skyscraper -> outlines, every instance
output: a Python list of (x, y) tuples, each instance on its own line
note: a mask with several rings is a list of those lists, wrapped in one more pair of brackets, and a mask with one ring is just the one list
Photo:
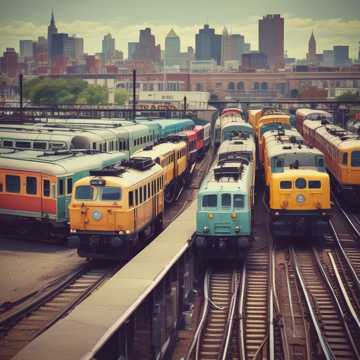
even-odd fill
[(106, 35), (105, 35), (102, 41), (102, 48), (103, 60), (105, 64), (111, 63), (111, 60), (114, 55), (115, 51), (115, 39), (113, 38), (112, 37), (110, 33)]
[(131, 60), (133, 59), (137, 44), (139, 43), (135, 42), (129, 42), (128, 45), (128, 59)]
[(136, 60), (142, 60), (151, 61), (155, 63), (160, 63), (161, 55), (160, 45), (156, 45), (155, 40), (155, 36), (151, 34), (151, 28), (146, 28), (142, 30), (140, 30), (139, 41), (136, 46), (135, 53), (134, 51), (133, 58)]
[(283, 67), (284, 63), (284, 20), (279, 14), (267, 15), (259, 20), (259, 51), (267, 55), (267, 60), (269, 67), (273, 69), (277, 69)]
[(51, 63), (53, 63), (56, 59), (57, 58), (68, 56), (69, 58), (69, 51), (70, 53), (69, 44), (69, 38), (67, 33), (56, 33), (52, 35), (51, 46)]
[(221, 64), (221, 53), (222, 43), (221, 39), (222, 39), (221, 35), (215, 34), (215, 30), (212, 28), (210, 28), (208, 24), (205, 24), (203, 29), (200, 29), (198, 34), (196, 34), (196, 60), (208, 60), (213, 59), (218, 63), (216, 64)]
[(34, 42), (31, 40), (20, 40), (19, 45), (20, 53), (20, 57), (25, 58), (33, 58), (34, 52)]
[(313, 32), (312, 33), (309, 40), (308, 45), (308, 60), (310, 63), (314, 63), (316, 59), (316, 41)]
[(333, 47), (334, 55), (334, 60), (335, 66), (346, 66), (350, 64), (349, 53), (349, 46), (338, 45)]
[(6, 48), (6, 50), (3, 54), (2, 62), (1, 63), (2, 67), (1, 71), (11, 78), (15, 78), (17, 76), (18, 72), (18, 55), (15, 50), (14, 48)]
[(173, 29), (171, 29), (169, 33), (167, 35), (165, 39), (165, 53), (164, 53), (166, 65), (169, 66), (177, 64), (178, 60), (180, 56), (180, 39)]
[(54, 14), (52, 10), (50, 23), (48, 27), (48, 38), (47, 36), (48, 42), (48, 56), (49, 62), (51, 62), (52, 56), (52, 36), (58, 32), (57, 28), (55, 24)]
[(234, 60), (234, 50), (232, 41), (232, 37), (229, 34), (226, 27), (225, 26), (222, 33), (221, 50), (221, 65), (224, 65), (226, 61), (233, 60)]

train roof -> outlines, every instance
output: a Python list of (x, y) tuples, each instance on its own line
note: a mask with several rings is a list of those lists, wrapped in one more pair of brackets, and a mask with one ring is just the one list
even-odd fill
[(163, 174), (163, 168), (158, 164), (154, 163), (151, 167), (145, 170), (140, 170), (129, 167), (125, 165), (122, 170), (124, 170), (117, 175), (111, 176), (104, 175), (88, 176), (81, 179), (76, 182), (76, 186), (83, 185), (88, 185), (92, 179), (97, 178), (104, 179), (106, 183), (112, 186), (118, 186), (129, 187), (137, 184), (142, 182), (147, 179), (151, 176)]
[(114, 162), (120, 161), (126, 159), (127, 155), (125, 153), (119, 152), (99, 153), (87, 151), (45, 151), (47, 152), (28, 150), (17, 150), (3, 149), (0, 153), (0, 167), (13, 170), (39, 172), (55, 176), (64, 176), (70, 174), (92, 169), (97, 169), (107, 165), (109, 161)]
[(296, 110), (296, 115), (309, 116), (307, 115), (313, 114), (317, 114), (330, 117), (332, 116), (329, 112), (322, 110), (314, 109), (304, 108), (300, 108)]
[[(154, 160), (159, 157), (166, 155), (167, 153), (175, 151), (177, 149), (182, 146), (186, 146), (186, 142), (182, 141), (177, 143), (169, 142), (161, 143), (153, 146), (149, 146), (138, 152), (133, 156), (151, 157)], [(178, 145), (181, 144), (183, 145)]]
[[(254, 168), (252, 163), (242, 164), (241, 175), (236, 179), (232, 177), (228, 177), (224, 176), (216, 180), (214, 172), (217, 167), (216, 165), (211, 168), (209, 173), (203, 182), (200, 189), (200, 193), (203, 194), (210, 193), (227, 191), (234, 192), (241, 192), (247, 194), (249, 193), (249, 190), (252, 184), (252, 176), (251, 172)], [(226, 163), (226, 166), (231, 167), (239, 167), (238, 161), (233, 163)]]
[(254, 139), (251, 135), (246, 138), (245, 137), (241, 138), (236, 138), (231, 140), (227, 140), (223, 141), (219, 148), (218, 153), (218, 155), (223, 154), (229, 152), (252, 152), (255, 156), (256, 146), (254, 140)]
[(306, 120), (302, 126), (313, 129), (318, 134), (327, 141), (343, 151), (356, 150), (360, 150), (360, 136), (352, 132), (346, 130), (339, 126), (335, 125), (322, 125), (320, 121)]

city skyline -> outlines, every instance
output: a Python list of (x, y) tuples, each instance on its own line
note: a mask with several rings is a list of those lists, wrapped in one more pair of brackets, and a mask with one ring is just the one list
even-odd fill
[[(64, 16), (64, 7), (59, 5), (54, 7), (56, 22), (59, 31), (79, 36), (84, 38), (84, 51), (90, 54), (101, 52), (101, 43), (103, 36), (109, 33), (116, 39), (117, 49), (122, 51), (127, 55), (127, 44), (138, 40), (139, 29), (150, 27), (163, 51), (165, 38), (170, 29), (174, 29), (181, 39), (181, 51), (185, 51), (188, 46), (195, 47), (195, 34), (206, 22), (217, 31), (220, 35), (225, 25), (230, 33), (241, 33), (251, 44), (252, 51), (258, 49), (258, 21), (265, 13), (242, 20), (237, 23), (217, 23), (212, 21), (213, 17), (209, 17), (202, 22), (184, 26), (174, 23), (158, 23), (149, 21), (140, 24), (122, 25), (111, 19), (106, 22), (86, 20), (68, 20), (69, 16)], [(313, 30), (317, 40), (317, 47), (319, 51), (331, 49), (333, 45), (350, 45), (350, 58), (356, 58), (358, 53), (358, 42), (360, 38), (360, 18), (333, 18), (329, 19), (303, 18), (284, 13), (278, 12), (285, 18), (285, 49), (290, 57), (302, 59), (306, 58), (308, 38)], [(27, 39), (36, 40), (38, 36), (46, 36), (51, 9), (47, 5), (38, 12), (44, 16), (40, 22), (36, 22), (39, 16), (35, 17), (33, 21), (4, 19), (4, 14), (0, 15), (0, 52), (4, 51), (8, 47), (14, 47), (19, 50), (19, 40)], [(45, 15), (45, 7), (48, 11)]]

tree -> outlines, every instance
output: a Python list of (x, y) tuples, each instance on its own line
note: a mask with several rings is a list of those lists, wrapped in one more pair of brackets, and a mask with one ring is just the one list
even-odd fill
[(127, 101), (129, 97), (129, 95), (126, 89), (122, 89), (120, 88), (115, 90), (114, 100), (115, 104), (120, 105), (124, 105)]
[(75, 104), (76, 103), (90, 104), (107, 103), (107, 89), (97, 86), (89, 85), (86, 81), (78, 79), (72, 79), (68, 80), (62, 79), (40, 78), (36, 78), (26, 82), (24, 88), (24, 96), (32, 101), (32, 103), (36, 105), (48, 105), (52, 106), (57, 105)]
[(76, 101), (77, 104), (82, 104), (95, 105), (106, 104), (108, 101), (108, 92), (106, 88), (99, 85), (88, 85), (79, 95)]

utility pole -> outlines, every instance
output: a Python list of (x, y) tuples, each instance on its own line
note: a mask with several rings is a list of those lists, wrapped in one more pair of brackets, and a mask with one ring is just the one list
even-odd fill
[(23, 75), (21, 72), (19, 75), (19, 88), (20, 104), (20, 112), (22, 116), (23, 110)]
[(133, 82), (133, 104), (132, 102), (133, 108), (132, 110), (133, 114), (133, 120), (135, 123), (136, 117), (136, 69), (133, 69), (133, 74), (132, 78)]

